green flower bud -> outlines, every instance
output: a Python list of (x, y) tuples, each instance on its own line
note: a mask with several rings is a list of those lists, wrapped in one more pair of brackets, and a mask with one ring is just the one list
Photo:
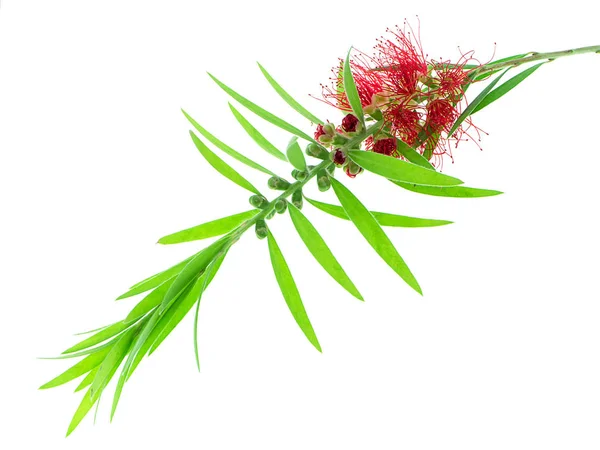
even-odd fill
[(304, 181), (308, 175), (306, 171), (300, 171), (296, 169), (294, 169), (291, 174), (292, 174), (292, 177), (299, 181)]
[(287, 201), (284, 199), (280, 199), (276, 201), (275, 206), (275, 211), (280, 214), (282, 214), (286, 211), (287, 207)]
[(265, 221), (261, 219), (256, 222), (255, 229), (256, 236), (260, 239), (264, 239), (268, 234), (268, 228)]
[(331, 123), (327, 123), (323, 125), (323, 130), (325, 133), (331, 137), (333, 137), (334, 136), (336, 132), (335, 125)]
[(299, 189), (292, 194), (292, 198), (291, 199), (294, 206), (299, 209), (302, 209), (303, 203), (303, 198), (302, 191), (303, 190)]
[(319, 142), (326, 145), (330, 145), (333, 141), (333, 137), (327, 135), (323, 135), (318, 138), (318, 140)]
[(279, 190), (283, 190), (287, 189), (290, 185), (290, 183), (282, 178), (274, 176), (275, 177), (271, 177), (268, 181), (268, 185), (270, 189)]
[(339, 134), (336, 134), (333, 139), (332, 144), (336, 146), (340, 146), (345, 144), (348, 140), (348, 138)]
[(336, 167), (336, 166), (332, 164), (333, 165), (331, 165), (327, 167), (327, 171), (332, 175), (334, 174)]
[(321, 170), (317, 176), (317, 180), (318, 188), (321, 192), (327, 191), (331, 186), (331, 182), (328, 175), (327, 171), (323, 170)]
[(306, 154), (309, 156), (324, 160), (328, 159), (329, 152), (321, 146), (318, 145), (314, 143), (312, 143), (307, 146), (306, 150)]
[(254, 195), (249, 198), (250, 203), (253, 207), (261, 209), (265, 209), (269, 204), (268, 200), (265, 197), (261, 195)]

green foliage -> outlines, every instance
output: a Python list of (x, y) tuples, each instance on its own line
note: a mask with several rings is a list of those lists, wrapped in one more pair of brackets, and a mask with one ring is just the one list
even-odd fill
[(358, 151), (349, 151), (348, 155), (350, 159), (365, 169), (379, 175), (392, 180), (426, 185), (445, 186), (458, 185), (463, 183), (461, 180), (420, 166), (385, 155), (372, 152)]
[(300, 210), (291, 204), (288, 209), (293, 223), (299, 235), (310, 252), (317, 261), (326, 272), (345, 289), (352, 295), (360, 300), (364, 300), (362, 296), (341, 266), (321, 236), (316, 229)]
[(371, 246), (377, 253), (407, 284), (420, 294), (423, 293), (417, 281), (379, 224), (368, 210), (345, 186), (335, 179), (331, 179), (332, 186), (336, 195), (347, 215), (359, 231)]
[(393, 181), (393, 183), (407, 190), (418, 193), (435, 196), (445, 197), (466, 198), (487, 197), (502, 194), (500, 191), (467, 187), (463, 186), (426, 186)]
[(199, 240), (222, 235), (231, 231), (237, 227), (245, 221), (250, 219), (257, 214), (257, 210), (250, 210), (215, 220), (180, 231), (163, 237), (157, 241), (161, 244), (174, 244)]
[(351, 48), (347, 54), (343, 68), (343, 85), (345, 94), (352, 109), (353, 114), (359, 119), (364, 129), (364, 114), (359, 94), (356, 86), (354, 80), (351, 68), (350, 60)]
[(306, 170), (306, 162), (302, 151), (297, 141), (297, 137), (293, 136), (287, 147), (286, 151), (287, 157), (289, 161), (297, 170), (302, 171)]
[(287, 264), (272, 234), (268, 232), (267, 237), (270, 257), (274, 273), (286, 303), (293, 317), (300, 328), (311, 344), (320, 352), (322, 351), (316, 335), (307, 314), (302, 301), (294, 280)]

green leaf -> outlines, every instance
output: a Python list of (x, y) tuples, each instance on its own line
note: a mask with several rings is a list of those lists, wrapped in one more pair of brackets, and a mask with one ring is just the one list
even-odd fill
[(283, 153), (281, 152), (269, 141), (240, 113), (235, 109), (231, 103), (229, 103), (229, 106), (236, 119), (248, 134), (260, 147), (273, 156), (274, 156), (283, 161), (287, 162), (287, 159)]
[[(197, 300), (204, 283), (205, 276), (204, 273), (186, 293), (182, 294), (175, 305), (167, 310), (160, 322), (156, 328), (158, 330), (150, 347), (148, 353), (152, 354), (177, 325), (187, 314)], [(215, 261), (214, 269), (208, 274), (207, 286), (210, 284), (220, 267), (227, 253), (225, 252), (218, 255)]]
[(62, 353), (63, 355), (65, 354), (72, 353), (89, 348), (106, 340), (117, 335), (130, 327), (132, 323), (118, 322), (114, 324), (101, 330), (95, 334), (87, 338), (75, 345), (69, 348)]
[(322, 351), (319, 343), (303, 304), (299, 293), (291, 273), (285, 260), (270, 230), (267, 235), (270, 257), (275, 276), (285, 301), (293, 316), (296, 322), (311, 344), (320, 352)]
[(167, 235), (159, 239), (157, 243), (164, 244), (174, 244), (199, 240), (222, 235), (231, 231), (241, 224), (245, 221), (255, 216), (259, 212), (255, 209), (236, 214), (215, 220)]
[(102, 363), (108, 353), (110, 352), (111, 348), (107, 347), (98, 352), (89, 355), (58, 376), (41, 386), (39, 389), (47, 389), (59, 386), (75, 379), (89, 372)]
[(209, 76), (229, 95), (252, 112), (265, 120), (280, 128), (308, 141), (318, 143), (314, 139), (302, 131), (271, 113), (265, 110), (239, 94), (220, 81), (215, 77), (209, 73)]
[(190, 134), (195, 145), (202, 155), (209, 163), (212, 167), (228, 179), (241, 187), (246, 189), (256, 194), (260, 195), (260, 192), (249, 182), (208, 148), (191, 130)]
[(203, 277), (204, 278), (201, 284), (201, 288), (199, 292), (197, 297), (195, 314), (194, 321), (194, 347), (195, 357), (197, 365), (198, 371), (200, 371), (200, 364), (198, 342), (198, 327), (199, 311), (201, 299), (203, 294), (207, 287), (208, 282), (214, 275), (214, 271), (216, 260), (208, 266)]
[(302, 151), (297, 141), (297, 137), (293, 137), (290, 141), (288, 145), (286, 150), (287, 158), (292, 165), (297, 169), (301, 171), (306, 171), (306, 162)]
[(111, 350), (97, 370), (93, 383), (84, 395), (82, 400), (72, 419), (68, 428), (67, 437), (72, 433), (97, 401), (98, 401), (103, 390), (109, 382), (124, 358), (128, 350), (132, 340), (135, 329), (128, 332), (119, 338), (119, 340)]
[(300, 210), (290, 203), (288, 209), (292, 221), (298, 233), (310, 252), (327, 273), (345, 289), (352, 295), (360, 300), (364, 300), (362, 296), (341, 266), (321, 236), (312, 224), (304, 215)]
[(160, 306), (162, 313), (170, 304), (194, 279), (198, 278), (210, 263), (218, 256), (220, 252), (224, 251), (230, 242), (230, 236), (226, 235), (199, 252), (194, 256), (175, 279), (168, 290), (163, 299)]
[(542, 65), (547, 62), (543, 62), (529, 68), (511, 78), (498, 87), (492, 91), (485, 97), (471, 113), (474, 114), (498, 99), (507, 93), (514, 88), (523, 81)]
[[(417, 218), (408, 216), (391, 214), (390, 213), (369, 211), (381, 226), (414, 228), (415, 227), (432, 227), (445, 225), (453, 223), (453, 222), (445, 220)], [(307, 201), (309, 203), (318, 209), (333, 216), (346, 220), (350, 220), (342, 207), (317, 201), (306, 197), (304, 197)]]
[(386, 263), (411, 287), (422, 295), (422, 291), (417, 281), (408, 267), (374, 217), (359, 200), (355, 197), (353, 193), (337, 180), (332, 177), (331, 182), (335, 193), (346, 213), (366, 240)]
[(139, 326), (132, 327), (132, 328), (125, 333), (121, 335), (119, 339), (110, 350), (101, 364), (97, 373), (90, 387), (90, 395), (92, 396), (99, 395), (106, 386), (114, 373), (129, 350), (135, 334), (139, 330)]
[(153, 275), (132, 286), (129, 291), (118, 297), (117, 300), (126, 298), (145, 292), (156, 287), (178, 274), (193, 256), (192, 256), (163, 271)]
[(350, 49), (347, 54), (344, 64), (343, 75), (343, 85), (346, 96), (354, 114), (364, 126), (364, 115), (362, 105), (358, 91), (353, 78), (350, 62), (350, 54), (352, 49)]
[(97, 366), (89, 372), (86, 376), (76, 388), (74, 392), (78, 392), (91, 384), (93, 381), (99, 368), (99, 366)]
[(182, 109), (183, 113), (188, 120), (201, 135), (202, 135), (210, 142), (225, 153), (242, 163), (250, 167), (272, 176), (276, 176), (273, 172), (267, 169), (243, 155), (221, 141), (210, 133), (197, 122)]
[(154, 289), (151, 293), (146, 296), (134, 307), (123, 321), (125, 323), (130, 324), (140, 319), (161, 303), (166, 293), (169, 289), (175, 279), (175, 275), (173, 277)]
[[(510, 66), (509, 68), (505, 70), (499, 75), (487, 86), (480, 93), (467, 107), (457, 119), (453, 125), (451, 129), (447, 134), (448, 136), (452, 136), (465, 119), (470, 116), (477, 107), (500, 80), (507, 71), (510, 70)], [(405, 180), (398, 180), (401, 181), (407, 181)]]
[(396, 138), (397, 144), (397, 149), (402, 156), (412, 163), (431, 170), (435, 170), (427, 158), (426, 158), (417, 151), (401, 140)]
[(323, 124), (324, 122), (312, 114), (300, 104), (279, 85), (260, 63), (257, 63), (261, 71), (269, 83), (286, 103), (303, 116), (307, 119), (315, 124)]
[[(525, 53), (502, 58), (485, 64), (487, 67), (504, 62), (510, 61), (524, 57), (529, 55), (532, 53)], [(464, 69), (471, 69), (478, 68), (481, 66), (472, 64), (470, 65), (463, 65)]]
[(131, 366), (142, 346), (147, 339), (150, 333), (156, 324), (159, 318), (158, 310), (156, 310), (145, 320), (141, 330), (134, 339), (126, 361), (124, 365), (115, 390), (111, 411), (110, 420), (112, 421), (126, 380), (127, 380)]
[(452, 186), (448, 187), (434, 186), (425, 186), (407, 183), (392, 181), (395, 184), (407, 190), (418, 193), (435, 196), (445, 197), (466, 198), (487, 197), (502, 194), (502, 191), (474, 188), (463, 186)]
[(349, 151), (348, 155), (350, 159), (365, 169), (379, 175), (392, 180), (410, 182), (423, 185), (432, 185), (445, 186), (463, 184), (461, 180), (420, 166), (385, 155), (366, 151)]

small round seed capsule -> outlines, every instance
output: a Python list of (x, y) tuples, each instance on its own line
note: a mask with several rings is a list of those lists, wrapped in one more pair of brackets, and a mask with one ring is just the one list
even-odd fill
[(292, 194), (292, 203), (296, 208), (301, 209), (302, 209), (303, 203), (303, 198), (302, 191), (303, 190), (299, 189)]
[(268, 234), (268, 228), (265, 221), (261, 219), (256, 222), (255, 229), (256, 236), (260, 239), (264, 239)]
[(263, 209), (267, 207), (269, 203), (267, 199), (264, 196), (260, 195), (254, 195), (249, 198), (249, 202), (252, 206), (256, 208)]
[(310, 143), (306, 148), (305, 153), (309, 156), (324, 160), (328, 158), (328, 156), (329, 152), (321, 146), (318, 145), (314, 143)]
[(318, 189), (322, 192), (327, 191), (331, 186), (331, 182), (328, 175), (327, 171), (323, 170), (321, 170), (317, 176), (317, 181)]
[(287, 189), (290, 185), (290, 183), (282, 178), (275, 176), (268, 179), (268, 185), (270, 189), (279, 190), (283, 190)]
[(283, 199), (280, 199), (276, 201), (275, 206), (275, 211), (280, 214), (282, 214), (286, 211), (287, 207), (287, 201)]
[(297, 180), (298, 181), (304, 181), (308, 175), (306, 171), (302, 171), (295, 169), (294, 169), (291, 174), (293, 178)]

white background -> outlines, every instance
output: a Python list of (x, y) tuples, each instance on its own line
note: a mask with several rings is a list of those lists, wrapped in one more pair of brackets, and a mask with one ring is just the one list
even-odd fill
[[(180, 106), (223, 140), (274, 170), (286, 170), (245, 137), (229, 112), (227, 98), (206, 75), (207, 70), (268, 109), (310, 132), (309, 125), (274, 94), (255, 66), (258, 60), (292, 93), (319, 116), (339, 121), (340, 113), (307, 96), (319, 94), (337, 60), (352, 45), (367, 51), (387, 27), (420, 16), (424, 49), (432, 56), (451, 58), (473, 48), (484, 62), (491, 58), (496, 41), (496, 58), (529, 51), (550, 51), (600, 43), (596, 12), (589, 1), (570, 1), (552, 7), (523, 2), (345, 2), (68, 1), (3, 0), (0, 12), (0, 346), (0, 448), (91, 449), (119, 448), (286, 449), (596, 449), (600, 447), (600, 310), (598, 288), (598, 145), (600, 55), (576, 56), (546, 65), (510, 94), (474, 117), (487, 133), (480, 152), (475, 145), (462, 145), (443, 171), (464, 179), (468, 185), (503, 190), (502, 197), (469, 200), (433, 198), (406, 192), (370, 175), (344, 180), (371, 209), (456, 221), (450, 226), (427, 229), (390, 229), (389, 234), (425, 289), (423, 298), (411, 291), (373, 252), (350, 223), (337, 220), (308, 207), (304, 208), (364, 295), (365, 304), (349, 296), (317, 266), (294, 232), (287, 216), (269, 223), (291, 267), (324, 352), (315, 352), (296, 326), (277, 288), (268, 260), (266, 243), (248, 235), (233, 248), (204, 300), (200, 316), (201, 374), (194, 367), (191, 316), (186, 319), (153, 356), (145, 360), (126, 387), (113, 424), (108, 424), (110, 389), (103, 400), (95, 428), (91, 414), (68, 440), (63, 435), (81, 396), (72, 394), (75, 384), (43, 392), (36, 388), (68, 367), (68, 361), (43, 361), (35, 357), (55, 355), (76, 341), (72, 334), (122, 319), (136, 300), (111, 301), (130, 285), (198, 250), (204, 242), (164, 248), (153, 243), (162, 235), (248, 208), (247, 193), (215, 173), (194, 150)], [(248, 113), (248, 118), (277, 144), (284, 145), (289, 137)], [(263, 175), (234, 164), (251, 181), (263, 188)]]

